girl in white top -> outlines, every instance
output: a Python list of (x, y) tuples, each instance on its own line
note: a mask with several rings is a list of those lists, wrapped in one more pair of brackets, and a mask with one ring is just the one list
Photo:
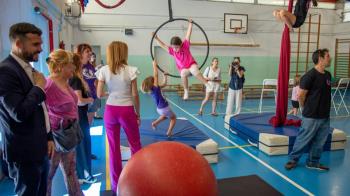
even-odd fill
[(299, 90), (300, 78), (299, 76), (295, 76), (294, 80), (294, 84), (293, 84), (294, 86), (292, 90), (292, 98), (291, 96), (292, 109), (287, 113), (290, 114), (296, 115), (298, 114), (299, 104), (298, 100), (299, 98)]
[(101, 68), (96, 74), (98, 79), (97, 92), (97, 96), (100, 98), (106, 95), (103, 90), (105, 84), (107, 85), (108, 91), (108, 97), (105, 109), (104, 120), (109, 146), (110, 165), (112, 186), (112, 190), (116, 193), (120, 173), (122, 169), (122, 165), (120, 147), (120, 127), (123, 128), (127, 136), (132, 155), (141, 149), (140, 135), (139, 131), (140, 115), (140, 108), (139, 97), (137, 87), (137, 82), (138, 68), (127, 65), (128, 47), (124, 42), (114, 41), (107, 48), (107, 65)]
[(209, 85), (206, 86), (206, 95), (203, 101), (199, 110), (198, 114), (201, 115), (203, 114), (203, 108), (208, 101), (211, 95), (213, 95), (212, 110), (211, 115), (216, 116), (218, 116), (217, 112), (216, 114), (216, 109), (217, 99), (218, 93), (220, 89), (221, 77), (221, 71), (219, 67), (218, 66), (218, 58), (214, 57), (210, 66), (205, 69), (204, 74), (203, 73), (204, 78), (208, 80)]

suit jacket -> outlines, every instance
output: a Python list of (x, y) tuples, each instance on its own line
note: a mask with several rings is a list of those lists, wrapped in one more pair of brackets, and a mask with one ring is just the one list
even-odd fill
[(19, 63), (10, 55), (5, 60), (0, 63), (0, 129), (2, 133), (3, 139), (4, 159), (10, 162), (29, 162), (42, 161), (47, 155), (47, 143), (48, 139), (46, 130), (44, 113), (41, 104), (45, 99), (45, 92), (38, 87), (33, 85), (26, 73)]

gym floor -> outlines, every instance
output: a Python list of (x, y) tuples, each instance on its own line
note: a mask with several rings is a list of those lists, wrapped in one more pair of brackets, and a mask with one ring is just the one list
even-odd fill
[[(350, 186), (347, 185), (350, 178), (350, 173), (348, 167), (350, 164), (350, 148), (348, 144), (345, 150), (323, 152), (321, 162), (330, 167), (330, 171), (326, 172), (321, 172), (308, 169), (304, 166), (305, 154), (297, 167), (291, 171), (284, 170), (284, 165), (287, 160), (287, 156), (269, 156), (265, 154), (229, 132), (224, 127), (224, 121), (223, 116), (226, 106), (226, 100), (218, 102), (217, 110), (221, 115), (217, 117), (210, 116), (211, 102), (206, 105), (203, 116), (198, 116), (197, 113), (200, 105), (200, 101), (184, 101), (177, 95), (173, 93), (165, 93), (174, 112), (180, 117), (186, 118), (211, 138), (217, 142), (219, 146), (219, 163), (211, 165), (217, 179), (256, 174), (280, 192), (285, 195), (350, 195)], [(110, 184), (108, 166), (108, 156), (106, 156), (106, 144), (105, 131), (103, 127), (103, 120), (95, 120), (91, 129), (93, 154), (98, 155), (98, 159), (92, 162), (94, 175), (96, 175), (98, 182), (91, 185), (82, 185), (85, 195), (99, 195), (100, 191), (106, 190), (110, 189)], [(151, 96), (140, 94), (141, 106), (142, 110), (141, 114), (142, 118), (152, 119), (158, 117)], [(346, 132), (348, 139), (350, 136), (350, 117), (339, 115), (335, 116), (332, 109), (331, 125)], [(66, 195), (66, 190), (60, 169), (59, 168), (54, 179), (53, 191), (53, 195)], [(257, 113), (259, 100), (255, 99), (243, 100), (242, 113)], [(12, 180), (6, 179), (0, 182), (0, 191), (1, 195), (14, 195)], [(270, 99), (265, 99), (263, 107), (264, 112), (275, 110), (274, 100)], [(349, 103), (348, 96), (346, 102)]]

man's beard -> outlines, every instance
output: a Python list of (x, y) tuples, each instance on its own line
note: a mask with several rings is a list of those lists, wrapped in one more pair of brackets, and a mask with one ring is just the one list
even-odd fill
[(38, 58), (35, 59), (35, 55), (38, 54), (39, 54), (41, 53), (37, 51), (32, 53), (26, 52), (23, 53), (23, 57), (26, 61), (31, 62), (37, 62), (38, 60)]

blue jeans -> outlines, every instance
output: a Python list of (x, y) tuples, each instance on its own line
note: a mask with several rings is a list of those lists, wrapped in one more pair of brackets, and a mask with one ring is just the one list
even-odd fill
[(77, 145), (76, 150), (76, 167), (78, 179), (84, 179), (88, 178), (92, 176), (91, 169), (91, 140), (90, 129), (87, 116), (88, 106), (80, 106), (78, 107), (79, 119), (79, 124), (84, 136), (82, 141)]
[(298, 162), (298, 161), (306, 149), (307, 150), (310, 146), (309, 156), (306, 163), (314, 164), (318, 164), (323, 150), (324, 145), (330, 132), (330, 118), (323, 119), (319, 119), (307, 118), (303, 117), (301, 126), (298, 133), (296, 140), (294, 144), (292, 152), (289, 155), (289, 160)]

